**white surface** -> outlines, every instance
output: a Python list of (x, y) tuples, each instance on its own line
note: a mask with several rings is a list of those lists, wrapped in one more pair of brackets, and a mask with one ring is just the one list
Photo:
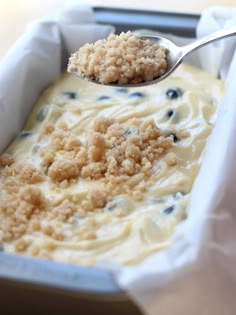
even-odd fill
[[(130, 268), (116, 268), (114, 273), (119, 283), (148, 315), (202, 315), (235, 314), (236, 306), (235, 292), (236, 288), (236, 248), (235, 244), (236, 234), (236, 171), (234, 165), (236, 158), (236, 143), (234, 139), (236, 132), (236, 91), (235, 87), (236, 77), (236, 57), (235, 55), (227, 81), (227, 90), (225, 99), (220, 111), (216, 126), (211, 137), (201, 171), (194, 187), (190, 211), (188, 219), (178, 226), (172, 247), (149, 258), (141, 265)], [(17, 43), (0, 66), (0, 151), (4, 148), (20, 129), (31, 110), (32, 106), (42, 90), (59, 74), (70, 53), (86, 42), (93, 42), (99, 38), (103, 38), (113, 31), (113, 27), (107, 26), (95, 25), (93, 13), (87, 8), (67, 8), (62, 12), (44, 19), (41, 23), (36, 23), (30, 26), (28, 31)], [(203, 50), (190, 57), (197, 63), (201, 60), (214, 71), (218, 71), (215, 66), (219, 63), (225, 74), (228, 68), (223, 57), (235, 49), (235, 38), (227, 41), (227, 48), (221, 46), (208, 56), (209, 51)], [(210, 31), (217, 28), (214, 10), (205, 12), (198, 28), (200, 36), (208, 27)], [(230, 11), (231, 16), (236, 11)], [(221, 24), (225, 22), (220, 18)]]

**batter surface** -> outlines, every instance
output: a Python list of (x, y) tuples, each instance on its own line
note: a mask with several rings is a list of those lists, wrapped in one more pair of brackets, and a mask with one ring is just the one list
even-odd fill
[(44, 92), (38, 101), (24, 129), (0, 157), (0, 241), (5, 251), (83, 265), (93, 265), (102, 260), (110, 259), (125, 265), (137, 264), (153, 253), (169, 246), (177, 224), (186, 218), (192, 186), (199, 171), (208, 137), (214, 125), (217, 113), (223, 94), (223, 83), (204, 71), (188, 65), (181, 65), (172, 76), (158, 84), (145, 87), (128, 89), (99, 86), (81, 80), (75, 76), (65, 73)]

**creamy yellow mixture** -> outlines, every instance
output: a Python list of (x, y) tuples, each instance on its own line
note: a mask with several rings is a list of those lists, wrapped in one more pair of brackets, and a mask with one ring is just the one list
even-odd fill
[[(140, 88), (118, 88), (99, 86), (83, 81), (76, 77), (65, 73), (43, 93), (36, 105), (24, 129), (7, 149), (0, 159), (0, 239), (6, 252), (17, 252), (64, 262), (87, 265), (92, 265), (104, 259), (112, 259), (119, 263), (127, 265), (137, 264), (153, 253), (166, 247), (170, 244), (176, 224), (186, 218), (192, 186), (200, 168), (206, 143), (214, 124), (223, 93), (223, 82), (216, 79), (206, 72), (188, 65), (181, 65), (172, 76), (158, 84)], [(157, 126), (161, 132), (160, 139), (168, 144), (163, 150), (158, 147), (159, 156), (150, 165), (149, 161), (135, 162), (136, 172), (126, 174), (116, 182), (116, 177), (110, 169), (109, 178), (105, 178), (104, 171), (96, 176), (86, 163), (92, 151), (91, 146), (99, 156), (102, 143), (97, 146), (89, 138), (94, 131), (96, 119), (101, 117), (123, 132), (122, 138), (127, 144), (131, 135), (139, 135), (140, 123), (151, 122), (151, 126)], [(112, 135), (104, 145), (103, 157), (95, 161), (104, 161), (109, 148), (109, 162), (117, 144), (112, 146), (113, 140)], [(86, 171), (90, 171), (89, 176), (80, 165), (83, 152), (85, 159)], [(103, 141), (106, 136), (101, 132), (98, 139)], [(148, 166), (149, 171), (140, 172)], [(110, 191), (110, 197), (105, 194)]]

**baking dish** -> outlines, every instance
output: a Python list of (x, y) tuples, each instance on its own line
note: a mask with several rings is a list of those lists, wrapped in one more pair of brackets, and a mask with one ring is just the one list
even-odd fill
[[(71, 314), (97, 312), (119, 314), (140, 314), (139, 310), (115, 282), (110, 272), (96, 268), (87, 268), (63, 264), (15, 255), (0, 252), (0, 283), (1, 293), (0, 297), (1, 309), (7, 311), (15, 311), (52, 312), (56, 312), (59, 314)], [(95, 8), (94, 9), (96, 17), (98, 23), (113, 24), (116, 28), (116, 32), (145, 28), (166, 32), (170, 32), (176, 35), (190, 37), (194, 36), (196, 27), (199, 17), (198, 15), (190, 15), (160, 12), (103, 8)], [(14, 296), (14, 302), (11, 301)]]

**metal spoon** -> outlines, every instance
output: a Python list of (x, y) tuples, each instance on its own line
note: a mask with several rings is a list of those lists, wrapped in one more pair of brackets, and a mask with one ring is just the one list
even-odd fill
[[(104, 84), (108, 86), (125, 87), (133, 87), (144, 86), (160, 82), (174, 72), (174, 71), (182, 62), (184, 57), (195, 50), (212, 42), (217, 40), (231, 36), (236, 35), (236, 26), (231, 28), (218, 31), (199, 39), (187, 45), (180, 47), (175, 44), (169, 40), (162, 37), (145, 35), (140, 37), (145, 40), (148, 39), (154, 42), (167, 49), (167, 59), (168, 67), (166, 72), (161, 76), (151, 81), (148, 81), (136, 84)], [(81, 78), (94, 83), (103, 84), (99, 82), (85, 77), (81, 77)]]

